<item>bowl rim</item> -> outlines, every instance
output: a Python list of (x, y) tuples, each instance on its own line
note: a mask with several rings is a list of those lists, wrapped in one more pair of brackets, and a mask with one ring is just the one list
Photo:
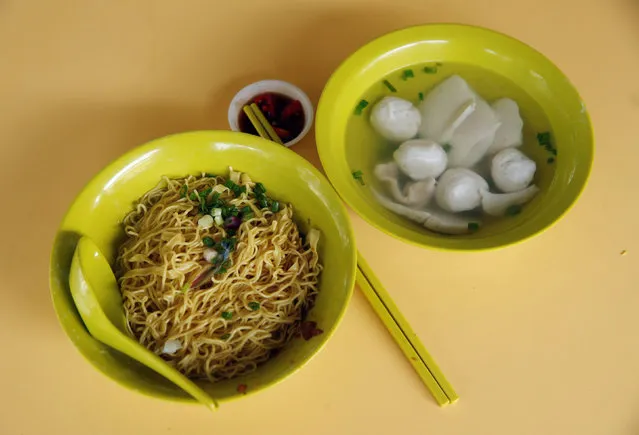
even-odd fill
[[(163, 142), (176, 138), (183, 138), (189, 136), (200, 136), (203, 141), (229, 142), (234, 144), (250, 146), (278, 154), (285, 153), (298, 165), (302, 165), (324, 184), (329, 195), (334, 195), (334, 201), (338, 214), (342, 217), (344, 229), (348, 236), (350, 243), (349, 255), (350, 261), (348, 277), (344, 284), (345, 293), (345, 301), (339, 309), (334, 324), (322, 334), (321, 340), (308, 356), (300, 360), (285, 373), (269, 382), (261, 384), (254, 388), (249, 388), (245, 393), (217, 399), (219, 403), (226, 403), (261, 392), (286, 380), (305, 366), (322, 351), (341, 323), (343, 319), (354, 292), (358, 254), (354, 232), (349, 214), (343, 202), (324, 174), (310, 162), (295, 152), (265, 139), (244, 133), (225, 130), (197, 130), (172, 134), (153, 139), (135, 147), (114, 158), (93, 175), (74, 195), (56, 229), (49, 257), (49, 292), (54, 311), (59, 324), (75, 350), (98, 372), (115, 383), (127, 389), (152, 398), (172, 402), (199, 405), (197, 401), (188, 395), (180, 396), (172, 396), (140, 388), (130, 383), (114, 377), (100, 368), (71, 336), (67, 320), (63, 319), (63, 313), (59, 311), (56, 301), (59, 297), (55, 293), (68, 291), (57, 281), (60, 273), (56, 273), (56, 255), (59, 248), (59, 237), (78, 199), (105, 173), (114, 172), (114, 176), (132, 160), (162, 146)], [(64, 276), (68, 275), (68, 270), (61, 272)], [(330, 215), (336, 214), (332, 207)]]
[[(413, 25), (385, 33), (364, 44), (346, 57), (332, 73), (323, 89), (318, 102), (316, 113), (315, 131), (316, 143), (319, 156), (326, 175), (334, 188), (342, 199), (358, 216), (383, 233), (414, 246), (438, 251), (462, 253), (470, 253), (496, 250), (517, 245), (526, 241), (554, 227), (576, 204), (583, 193), (591, 177), (594, 163), (595, 151), (595, 140), (593, 124), (583, 98), (575, 86), (557, 65), (542, 53), (530, 45), (518, 39), (501, 32), (480, 26), (468, 24), (442, 22)], [(445, 29), (448, 33), (455, 30), (466, 31), (470, 30), (482, 34), (497, 36), (520, 46), (542, 58), (559, 73), (569, 87), (574, 91), (582, 106), (582, 112), (587, 121), (587, 127), (590, 138), (588, 145), (590, 157), (584, 165), (584, 179), (570, 204), (547, 225), (516, 239), (502, 243), (476, 247), (444, 246), (421, 242), (397, 233), (386, 228), (382, 224), (363, 212), (351, 197), (343, 194), (339, 184), (334, 182), (336, 168), (329, 163), (332, 156), (328, 151), (326, 147), (321, 145), (330, 141), (330, 128), (323, 125), (325, 119), (329, 118), (330, 108), (327, 101), (332, 93), (341, 86), (338, 81), (351, 74), (348, 70), (349, 66), (359, 54), (385, 44), (388, 39), (392, 39), (403, 33), (410, 33), (427, 29), (431, 30), (438, 28)]]

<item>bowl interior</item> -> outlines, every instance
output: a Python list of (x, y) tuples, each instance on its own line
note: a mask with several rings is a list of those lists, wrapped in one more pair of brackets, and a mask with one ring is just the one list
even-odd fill
[[(561, 71), (542, 55), (530, 47), (514, 39), (489, 30), (469, 26), (445, 24), (413, 27), (386, 35), (364, 46), (348, 58), (333, 75), (324, 90), (318, 107), (316, 133), (319, 154), (327, 175), (344, 200), (362, 217), (388, 234), (419, 245), (447, 249), (472, 250), (493, 248), (521, 241), (543, 230), (561, 217), (577, 199), (587, 180), (593, 159), (593, 139), (589, 117), (579, 95)], [(429, 232), (380, 206), (367, 188), (376, 183), (372, 174), (375, 163), (391, 159), (393, 148), (373, 131), (367, 117), (374, 103), (386, 95), (394, 95), (419, 103), (419, 93), (426, 94), (429, 89), (453, 74), (459, 74), (488, 102), (506, 96), (518, 102), (524, 123), (524, 152), (536, 161), (538, 170), (534, 181), (542, 190), (519, 216), (492, 221), (475, 234), (466, 236), (444, 236)], [(536, 135), (546, 131), (550, 131), (557, 153), (557, 157), (538, 144)], [(367, 186), (363, 186), (351, 176), (353, 171), (362, 171)], [(362, 98), (370, 103), (360, 116), (354, 112)], [(391, 81), (396, 93), (383, 84), (383, 80)], [(413, 77), (405, 77), (405, 70), (411, 70)]]
[(204, 380), (199, 384), (221, 402), (238, 396), (237, 385), (246, 384), (251, 394), (284, 378), (300, 367), (316, 353), (330, 337), (342, 316), (352, 292), (356, 262), (356, 253), (350, 224), (345, 210), (339, 198), (327, 181), (310, 163), (284, 147), (250, 135), (231, 132), (191, 132), (159, 139), (133, 150), (111, 164), (90, 181), (75, 200), (64, 219), (54, 243), (50, 267), (50, 285), (54, 306), (62, 326), (80, 352), (100, 371), (125, 386), (149, 395), (176, 400), (192, 401), (190, 397), (155, 373), (95, 340), (88, 334), (74, 306), (68, 283), (69, 266), (78, 239), (82, 234), (91, 237), (113, 264), (118, 244), (123, 236), (121, 221), (136, 199), (156, 185), (162, 176), (177, 177), (204, 172), (226, 174), (229, 166), (249, 174), (255, 180), (263, 182), (273, 196), (294, 206), (296, 220), (303, 231), (312, 226), (319, 228), (322, 234), (319, 249), (324, 268), (321, 278), (319, 295), (315, 306), (309, 314), (309, 320), (316, 320), (325, 333), (308, 340), (295, 339), (281, 352), (251, 374), (231, 380), (212, 384)]

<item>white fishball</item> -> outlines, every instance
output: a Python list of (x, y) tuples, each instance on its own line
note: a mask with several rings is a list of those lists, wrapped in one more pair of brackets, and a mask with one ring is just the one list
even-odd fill
[(491, 175), (496, 186), (503, 192), (516, 192), (525, 189), (532, 181), (536, 171), (536, 163), (516, 148), (506, 148), (495, 155), (492, 161), (491, 168)]
[(466, 211), (475, 209), (481, 205), (481, 191), (489, 188), (488, 183), (478, 174), (468, 169), (462, 168), (449, 169), (440, 177), (436, 190), (436, 200), (438, 205), (443, 209), (453, 213)]
[(411, 102), (397, 97), (385, 97), (374, 106), (371, 112), (370, 121), (374, 129), (385, 138), (391, 141), (400, 142), (408, 140), (416, 136), (422, 121), (420, 112)]
[(431, 177), (436, 178), (440, 176), (445, 170), (447, 166), (448, 158), (446, 153), (440, 145), (430, 140), (414, 139), (402, 143), (394, 153), (393, 157), (400, 170), (409, 177), (414, 180), (424, 180)]

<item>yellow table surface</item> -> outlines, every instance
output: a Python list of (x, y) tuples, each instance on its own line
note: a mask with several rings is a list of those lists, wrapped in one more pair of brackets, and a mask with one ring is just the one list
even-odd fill
[[(639, 166), (639, 3), (631, 0), (445, 0), (263, 0), (223, 1), (117, 0), (53, 1), (1, 0), (0, 5), (0, 184), (2, 188), (0, 269), (2, 298), (0, 305), (0, 435), (81, 434), (365, 434), (639, 434)], [(90, 367), (66, 339), (52, 311), (47, 281), (48, 257), (55, 230), (74, 195), (93, 174), (120, 153), (160, 135), (194, 129), (227, 129), (226, 107), (234, 92), (251, 81), (270, 77), (290, 80), (305, 89), (315, 104), (329, 75), (345, 57), (363, 43), (387, 31), (422, 22), (461, 22), (491, 27), (529, 43), (557, 63), (582, 93), (593, 119), (598, 147), (591, 182), (576, 207), (554, 228), (524, 244), (496, 252), (462, 255), (421, 250), (390, 238), (353, 216), (359, 247), (462, 397), (456, 405), (439, 409), (358, 290), (339, 329), (327, 346), (306, 368), (283, 383), (256, 396), (223, 406), (215, 417), (199, 407), (162, 402), (125, 390)], [(294, 149), (319, 165), (311, 134)]]

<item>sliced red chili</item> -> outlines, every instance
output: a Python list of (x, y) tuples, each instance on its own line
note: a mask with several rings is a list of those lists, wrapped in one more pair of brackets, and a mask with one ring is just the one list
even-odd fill
[(273, 127), (276, 133), (280, 138), (282, 140), (286, 142), (291, 136), (291, 134), (288, 130), (281, 128), (277, 127)]
[(282, 122), (285, 122), (291, 118), (291, 117), (296, 116), (303, 114), (303, 109), (300, 101), (296, 100), (291, 100), (285, 107), (282, 112), (281, 117)]

